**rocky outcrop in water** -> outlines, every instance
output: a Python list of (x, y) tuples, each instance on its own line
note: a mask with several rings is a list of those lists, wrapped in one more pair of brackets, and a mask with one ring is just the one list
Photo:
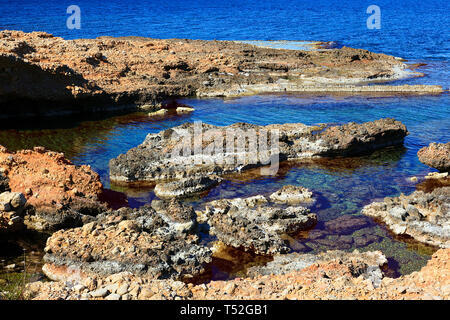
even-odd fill
[(431, 167), (440, 170), (438, 171), (446, 172), (450, 171), (450, 142), (444, 143), (432, 143), (427, 147), (422, 148), (417, 153), (420, 161), (425, 164)]
[(380, 220), (386, 224), (395, 234), (402, 235), (408, 235), (421, 242), (443, 248), (450, 248), (450, 187), (435, 188), (432, 192), (426, 193), (422, 191), (416, 191), (408, 196), (402, 195), (398, 197), (387, 198), (382, 202), (375, 202), (363, 208), (362, 213), (366, 215)]
[[(262, 48), (247, 44), (229, 41), (207, 41), (180, 39), (160, 40), (147, 38), (131, 37), (66, 40), (43, 32), (28, 33), (4, 30), (0, 32), (0, 67), (3, 71), (0, 80), (0, 105), (2, 117), (64, 114), (149, 104), (156, 104), (167, 98), (191, 96), (219, 96), (292, 90), (299, 91), (359, 91), (358, 86), (348, 87), (344, 85), (381, 80), (393, 80), (404, 76), (406, 65), (394, 57), (359, 49), (345, 48), (320, 51), (303, 51)], [(365, 91), (394, 90), (383, 86), (366, 87)], [(405, 91), (430, 91), (422, 88), (412, 86), (401, 89)], [(429, 88), (440, 93), (443, 88)]]
[(147, 136), (142, 144), (110, 161), (110, 178), (114, 183), (151, 182), (161, 180), (224, 174), (242, 171), (246, 169), (272, 164), (274, 159), (281, 161), (292, 159), (298, 159), (322, 157), (351, 156), (370, 152), (383, 147), (402, 144), (408, 132), (406, 128), (401, 122), (388, 118), (360, 124), (350, 123), (338, 126), (309, 126), (302, 124), (274, 124), (266, 126), (238, 123), (224, 127), (220, 127), (207, 124), (200, 125), (188, 123)]
[[(123, 300), (138, 299), (142, 300), (217, 299), (296, 299), (300, 300), (317, 299), (373, 299), (392, 300), (415, 299), (431, 300), (450, 299), (450, 249), (441, 249), (435, 253), (425, 267), (419, 271), (394, 279), (380, 275), (380, 266), (385, 260), (381, 252), (345, 253), (337, 251), (324, 253), (310, 265), (309, 259), (306, 264), (296, 263), (295, 258), (306, 260), (298, 254), (279, 256), (287, 259), (271, 264), (278, 267), (263, 267), (251, 277), (222, 281), (213, 281), (206, 284), (196, 285), (170, 280), (157, 280), (135, 276), (127, 272), (115, 274), (108, 277), (90, 276), (81, 281), (47, 282), (34, 282), (27, 286), (27, 296), (36, 299), (92, 299)], [(267, 275), (268, 268), (276, 273)]]
[(255, 197), (216, 200), (207, 204), (204, 213), (211, 228), (210, 232), (216, 236), (222, 242), (230, 246), (247, 250), (251, 250), (257, 253), (264, 254), (285, 253), (290, 251), (288, 244), (283, 238), (284, 235), (291, 235), (311, 228), (317, 223), (317, 218), (315, 214), (311, 213), (309, 209), (299, 206), (291, 206), (286, 208), (277, 206), (268, 202), (266, 198), (262, 196), (253, 196)]
[(348, 266), (354, 277), (362, 276), (366, 279), (370, 279), (374, 287), (379, 287), (383, 276), (382, 270), (379, 268), (387, 263), (386, 257), (379, 251), (373, 251), (361, 253), (357, 251), (350, 253), (342, 251), (327, 251), (316, 255), (312, 254), (305, 254), (293, 253), (285, 255), (278, 255), (274, 256), (274, 260), (263, 266), (259, 266), (253, 267), (248, 270), (248, 276), (255, 277), (262, 275), (283, 275), (304, 269), (318, 263), (329, 262), (337, 262)]
[(154, 191), (157, 196), (162, 199), (177, 198), (182, 198), (191, 197), (197, 195), (206, 191), (218, 185), (222, 180), (220, 177), (210, 176), (203, 177), (193, 178), (188, 178), (167, 182), (158, 183), (155, 187)]
[(81, 279), (89, 275), (101, 275), (105, 276), (126, 271), (138, 275), (161, 279), (171, 278), (182, 279), (194, 276), (204, 271), (205, 265), (211, 261), (211, 250), (199, 243), (199, 238), (196, 233), (197, 221), (194, 209), (173, 200), (169, 202), (154, 201), (151, 206), (145, 206), (139, 209), (132, 209), (124, 208), (100, 215), (80, 228), (70, 229), (54, 233), (47, 241), (44, 271), (49, 278), (56, 280), (76, 278)]
[(308, 202), (309, 203), (315, 201), (312, 197), (313, 193), (306, 188), (299, 186), (286, 185), (280, 189), (270, 195), (270, 199), (275, 202), (293, 204), (304, 202)]
[(60, 153), (48, 151), (41, 147), (36, 147), (32, 150), (26, 150), (11, 152), (0, 146), (0, 168), (8, 182), (11, 191), (22, 193), (25, 197), (30, 207), (25, 217), (25, 223), (27, 227), (41, 231), (53, 231), (61, 228), (81, 225), (83, 217), (94, 215), (107, 210), (106, 205), (98, 200), (103, 191), (99, 176), (89, 166), (75, 166)]

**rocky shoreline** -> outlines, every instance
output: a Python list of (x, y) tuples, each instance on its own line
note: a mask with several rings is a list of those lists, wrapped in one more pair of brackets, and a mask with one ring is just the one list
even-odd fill
[(384, 92), (396, 94), (438, 94), (444, 91), (441, 86), (409, 86), (359, 85), (372, 82), (394, 80), (407, 76), (406, 65), (397, 58), (360, 49), (347, 48), (310, 51), (273, 49), (229, 41), (209, 41), (178, 39), (163, 40), (133, 37), (65, 40), (43, 32), (28, 33), (4, 30), (0, 32), (0, 66), (2, 73), (0, 80), (0, 98), (1, 118), (16, 117), (50, 116), (120, 109), (134, 109), (157, 110), (164, 101), (173, 98), (193, 96), (205, 97), (246, 95), (267, 92), (342, 92), (350, 94), (373, 92), (377, 93)]
[[(27, 284), (24, 297), (30, 299), (104, 299), (109, 300), (178, 299), (450, 299), (450, 189), (449, 182), (450, 144), (431, 144), (417, 152), (420, 162), (440, 171), (427, 176), (428, 185), (418, 184), (415, 192), (370, 203), (361, 210), (362, 216), (347, 214), (321, 220), (320, 194), (293, 182), (278, 189), (230, 197), (221, 195), (198, 204), (189, 201), (202, 197), (231, 176), (258, 169), (262, 175), (274, 178), (280, 162), (343, 159), (370, 154), (379, 149), (402, 146), (409, 132), (403, 123), (390, 117), (363, 123), (305, 125), (301, 123), (258, 125), (241, 122), (226, 126), (187, 123), (148, 135), (140, 145), (109, 161), (110, 180), (114, 185), (154, 187), (155, 198), (138, 208), (129, 208), (125, 195), (105, 188), (91, 166), (76, 166), (62, 154), (40, 147), (12, 152), (0, 145), (0, 241), (26, 230), (47, 237), (42, 271), (50, 281), (35, 281)], [(178, 39), (161, 40), (135, 37), (65, 40), (43, 32), (0, 31), (0, 118), (45, 116), (111, 110), (119, 108), (146, 110), (152, 118), (169, 112), (160, 107), (171, 99), (190, 96), (207, 97), (237, 96), (267, 92), (319, 92), (354, 94), (377, 93), (400, 94), (440, 94), (443, 87), (421, 85), (413, 86), (367, 85), (376, 82), (394, 80), (405, 77), (407, 65), (397, 58), (360, 49), (346, 48), (311, 51), (272, 49), (230, 41), (209, 41)], [(435, 254), (421, 270), (394, 279), (388, 276), (389, 260), (380, 250), (357, 251), (384, 238), (368, 229), (373, 221), (382, 223), (395, 234), (430, 246)], [(243, 255), (260, 256), (239, 270), (239, 277), (230, 274), (215, 281), (210, 274), (226, 248)], [(312, 254), (304, 243), (291, 241), (303, 238), (325, 250)], [(193, 112), (192, 108), (172, 103), (177, 114)]]
[(247, 278), (238, 278), (227, 281), (213, 281), (207, 284), (196, 285), (172, 280), (157, 280), (150, 278), (137, 277), (127, 272), (118, 273), (105, 278), (94, 276), (79, 280), (52, 282), (37, 282), (27, 285), (27, 294), (29, 298), (40, 300), (55, 299), (80, 300), (132, 300), (139, 299), (143, 300), (226, 299), (236, 299), (293, 299), (297, 300), (312, 299), (355, 299), (366, 300), (370, 299), (397, 300), (411, 299), (440, 300), (450, 298), (449, 257), (450, 249), (441, 249), (435, 253), (427, 265), (419, 271), (396, 279), (383, 276), (380, 267), (386, 262), (386, 258), (379, 252), (347, 253), (336, 251), (327, 252), (317, 257), (309, 255), (301, 255), (295, 254), (284, 256), (282, 260), (275, 259), (273, 263), (263, 268), (255, 268)]

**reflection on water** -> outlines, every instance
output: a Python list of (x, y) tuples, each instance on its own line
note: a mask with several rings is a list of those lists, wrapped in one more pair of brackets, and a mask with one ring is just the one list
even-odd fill
[[(406, 138), (404, 147), (388, 148), (366, 156), (347, 159), (330, 159), (282, 164), (277, 176), (258, 176), (259, 170), (239, 176), (231, 176), (201, 199), (188, 199), (195, 207), (200, 208), (207, 201), (221, 198), (244, 197), (259, 194), (268, 195), (286, 184), (301, 185), (313, 191), (319, 200), (311, 209), (318, 214), (319, 223), (315, 229), (325, 231), (319, 239), (310, 239), (302, 235), (289, 239), (293, 250), (303, 252), (317, 252), (330, 249), (382, 250), (390, 259), (391, 270), (393, 274), (407, 273), (420, 268), (430, 256), (432, 249), (409, 240), (396, 238), (382, 226), (370, 220), (363, 226), (358, 225), (342, 234), (329, 232), (324, 224), (346, 215), (360, 217), (360, 209), (371, 201), (414, 191), (415, 185), (408, 179), (412, 176), (422, 177), (432, 170), (418, 161), (416, 154), (420, 148), (432, 142), (450, 142), (450, 99), (448, 94), (437, 96), (406, 96), (382, 97), (360, 96), (290, 95), (264, 95), (231, 99), (184, 99), (180, 101), (196, 108), (192, 114), (181, 116), (172, 115), (161, 120), (150, 119), (145, 113), (110, 116), (106, 118), (74, 119), (60, 119), (43, 122), (22, 123), (21, 127), (11, 123), (8, 128), (0, 130), (0, 144), (14, 150), (41, 145), (53, 150), (63, 152), (76, 164), (90, 164), (99, 174), (106, 187), (110, 187), (108, 175), (108, 164), (109, 160), (140, 144), (148, 133), (152, 133), (190, 121), (198, 121), (218, 125), (226, 125), (243, 121), (256, 124), (299, 122), (308, 124), (358, 122), (370, 121), (384, 117), (392, 117), (405, 123), (410, 133)], [(149, 202), (155, 197), (151, 189), (129, 189), (112, 186), (115, 190), (127, 192), (131, 207), (137, 207)], [(216, 258), (215, 273), (217, 278), (223, 278), (223, 273), (235, 273), (237, 263), (231, 261), (225, 262), (227, 258)]]

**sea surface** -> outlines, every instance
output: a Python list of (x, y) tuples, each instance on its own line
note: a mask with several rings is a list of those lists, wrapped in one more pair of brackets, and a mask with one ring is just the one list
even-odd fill
[[(41, 145), (53, 150), (64, 152), (75, 164), (88, 164), (99, 173), (105, 186), (127, 193), (131, 207), (138, 207), (149, 202), (155, 197), (152, 190), (123, 189), (110, 184), (108, 176), (108, 161), (143, 142), (146, 135), (190, 121), (198, 121), (218, 125), (226, 125), (241, 121), (258, 124), (301, 122), (306, 124), (360, 122), (370, 121), (385, 117), (392, 117), (405, 123), (410, 133), (406, 138), (404, 147), (388, 148), (367, 156), (341, 160), (332, 160), (315, 164), (283, 166), (276, 177), (264, 177), (247, 175), (227, 181), (214, 189), (205, 198), (188, 200), (196, 207), (201, 207), (204, 202), (220, 198), (243, 197), (258, 194), (268, 194), (287, 184), (301, 185), (312, 190), (320, 201), (310, 209), (319, 215), (318, 229), (323, 228), (323, 223), (345, 215), (359, 216), (363, 206), (376, 200), (414, 191), (415, 185), (409, 178), (416, 175), (420, 182), (425, 175), (434, 170), (420, 163), (417, 158), (416, 151), (432, 142), (450, 142), (450, 97), (448, 92), (440, 95), (375, 97), (370, 95), (353, 96), (292, 94), (262, 95), (230, 99), (184, 99), (177, 101), (196, 108), (192, 114), (183, 116), (171, 115), (162, 120), (149, 119), (144, 113), (105, 115), (2, 124), (0, 128), (0, 144), (14, 150)], [(450, 1), (361, 1), (333, 1), (329, 0), (307, 1), (120, 1), (0, 1), (0, 28), (28, 31), (44, 31), (69, 39), (108, 36), (141, 36), (157, 38), (175, 38), (237, 40), (243, 41), (261, 40), (334, 41), (340, 46), (356, 47), (403, 57), (410, 63), (424, 63), (417, 70), (425, 76), (397, 81), (392, 84), (437, 84), (449, 89), (450, 61)], [(383, 226), (373, 222), (359, 230), (352, 230), (349, 236), (356, 237), (362, 234), (376, 235), (379, 239), (358, 250), (382, 250), (389, 259), (389, 273), (394, 276), (417, 270), (426, 263), (434, 249), (409, 240), (396, 238)], [(240, 272), (243, 264), (259, 259), (235, 253), (236, 260), (218, 263), (213, 267), (212, 278), (221, 279)], [(330, 244), (311, 242), (306, 235), (291, 239), (292, 249), (302, 252), (318, 252), (330, 249)], [(81, 30), (69, 30), (66, 26), (66, 8), (74, 3), (81, 8)], [(366, 24), (367, 6), (377, 4), (381, 10), (381, 30), (368, 30)], [(27, 242), (23, 240), (16, 249), (0, 253), (0, 266), (21, 260), (20, 246), (27, 247)], [(41, 257), (41, 250), (32, 247), (37, 265)], [(354, 250), (354, 246), (342, 249)]]

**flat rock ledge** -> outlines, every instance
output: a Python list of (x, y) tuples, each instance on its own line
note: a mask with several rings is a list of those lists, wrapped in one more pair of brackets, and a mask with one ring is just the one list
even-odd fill
[[(402, 144), (408, 132), (405, 126), (401, 122), (387, 118), (361, 124), (351, 123), (335, 126), (308, 126), (300, 123), (294, 124), (274, 124), (266, 126), (261, 126), (244, 123), (238, 123), (228, 126), (222, 127), (205, 124), (198, 126), (193, 123), (188, 123), (153, 134), (148, 135), (142, 144), (110, 161), (110, 177), (111, 181), (118, 184), (137, 183), (153, 183), (159, 180), (167, 180), (214, 175), (222, 175), (239, 172), (251, 168), (260, 167), (270, 164), (271, 160), (278, 157), (279, 161), (323, 157), (353, 156), (365, 153), (369, 153), (380, 148)], [(253, 145), (248, 142), (248, 136), (257, 134), (257, 149), (253, 151)], [(279, 130), (278, 146), (272, 144), (272, 139), (276, 139), (276, 132), (270, 130)], [(227, 147), (226, 137), (230, 135), (230, 131), (235, 135), (227, 139), (234, 144)], [(245, 146), (238, 148), (238, 141), (247, 141)], [(220, 136), (223, 140), (215, 140)]]
[(253, 251), (260, 254), (286, 253), (290, 251), (287, 241), (283, 240), (283, 235), (291, 235), (307, 229), (311, 229), (317, 222), (317, 216), (304, 207), (298, 206), (281, 207), (269, 202), (264, 196), (255, 196), (253, 197), (216, 200), (206, 204), (204, 214), (207, 218), (207, 222), (211, 227), (210, 233), (216, 236), (218, 240), (230, 246)]
[(7, 184), (9, 190), (23, 194), (30, 208), (24, 218), (25, 225), (29, 228), (44, 232), (49, 232), (68, 227), (82, 226), (83, 217), (97, 214), (107, 210), (107, 205), (99, 200), (103, 190), (99, 175), (88, 166), (75, 166), (60, 153), (49, 151), (42, 147), (36, 147), (32, 150), (22, 150), (15, 152), (9, 151), (4, 147), (0, 145), (0, 159), (1, 185), (3, 190)]
[(383, 276), (381, 268), (388, 262), (387, 258), (379, 251), (372, 251), (361, 253), (357, 250), (352, 253), (336, 250), (319, 253), (318, 255), (310, 254), (293, 253), (284, 255), (275, 255), (273, 261), (269, 262), (264, 266), (251, 267), (246, 274), (251, 277), (256, 277), (260, 275), (282, 275), (304, 269), (318, 263), (335, 261), (351, 267), (349, 268), (355, 277), (362, 275), (366, 279), (370, 279), (374, 287), (379, 287)]
[(79, 278), (83, 278), (89, 275), (100, 275), (105, 276), (126, 271), (141, 276), (146, 276), (158, 279), (180, 279), (189, 278), (203, 272), (205, 265), (211, 261), (211, 250), (199, 243), (199, 238), (196, 233), (197, 224), (196, 215), (192, 207), (184, 205), (176, 201), (167, 202), (157, 201), (150, 206), (145, 206), (139, 209), (124, 208), (100, 215), (82, 227), (55, 232), (47, 241), (44, 259), (46, 263), (43, 268), (44, 273), (51, 279), (56, 280)]
[(230, 41), (210, 41), (179, 39), (162, 40), (138, 37), (100, 37), (96, 39), (85, 39), (67, 40), (42, 32), (25, 33), (20, 31), (2, 30), (0, 34), (0, 65), (4, 81), (0, 84), (0, 118), (14, 117), (49, 116), (124, 108), (129, 109), (141, 106), (156, 105), (170, 98), (192, 96), (226, 96), (285, 91), (310, 92), (317, 91), (340, 92), (367, 92), (428, 93), (443, 92), (440, 86), (361, 86), (357, 84), (400, 79), (412, 74), (406, 70), (407, 65), (392, 56), (346, 47), (321, 51), (279, 50)]
[[(327, 252), (316, 258), (306, 258), (295, 253), (283, 256), (287, 262), (281, 269), (277, 268), (273, 274), (264, 269), (248, 277), (224, 281), (215, 281), (205, 284), (195, 285), (172, 280), (158, 280), (137, 276), (127, 272), (118, 273), (107, 277), (90, 276), (81, 280), (50, 282), (35, 282), (27, 285), (26, 291), (27, 297), (39, 300), (55, 299), (81, 300), (175, 300), (234, 299), (238, 300), (295, 299), (301, 300), (312, 299), (330, 300), (355, 299), (393, 300), (414, 299), (433, 300), (450, 299), (450, 249), (442, 249), (437, 251), (421, 270), (395, 279), (387, 277), (380, 278), (380, 265), (386, 260), (380, 252), (346, 253), (337, 251)], [(297, 259), (301, 261), (315, 260), (312, 264), (308, 261), (306, 264), (296, 263)]]
[(162, 199), (178, 198), (182, 198), (191, 197), (207, 191), (212, 188), (218, 185), (222, 180), (220, 177), (214, 176), (204, 176), (206, 177), (188, 178), (167, 182), (158, 183), (155, 187), (154, 191), (157, 196)]
[(380, 220), (386, 224), (395, 234), (402, 235), (408, 235), (420, 242), (431, 245), (443, 248), (450, 248), (450, 187), (435, 188), (432, 192), (428, 193), (421, 191), (416, 191), (408, 196), (402, 195), (398, 197), (389, 198), (385, 198), (383, 202), (375, 202), (363, 208), (362, 213), (366, 215)]
[(432, 143), (427, 147), (420, 149), (417, 154), (420, 161), (426, 165), (436, 169), (442, 172), (446, 172), (450, 171), (450, 142), (445, 143)]

